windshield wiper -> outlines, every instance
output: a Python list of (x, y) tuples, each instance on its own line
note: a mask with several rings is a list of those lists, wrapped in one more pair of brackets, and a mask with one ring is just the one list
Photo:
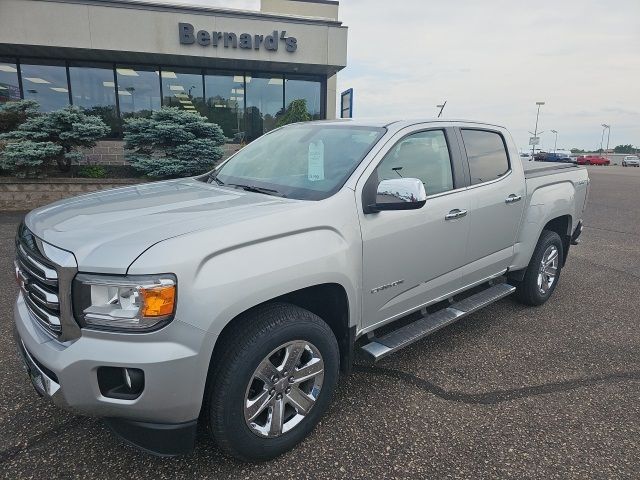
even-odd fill
[(208, 178), (208, 183), (210, 183), (213, 181), (215, 181), (218, 185), (222, 186), (226, 184), (225, 183), (219, 179), (217, 177), (216, 173), (214, 172), (210, 174)]
[(244, 190), (256, 193), (260, 193), (270, 195), (274, 195), (278, 196), (285, 197), (285, 195), (277, 191), (277, 190), (253, 185), (239, 184), (230, 183), (226, 186), (231, 186), (240, 188)]

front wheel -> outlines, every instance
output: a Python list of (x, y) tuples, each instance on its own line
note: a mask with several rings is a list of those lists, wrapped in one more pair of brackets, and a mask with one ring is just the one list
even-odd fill
[(528, 266), (523, 280), (517, 285), (516, 296), (521, 303), (532, 306), (536, 306), (544, 304), (550, 297), (555, 289), (559, 279), (563, 262), (563, 245), (560, 237), (556, 232), (543, 230)]
[(330, 327), (320, 318), (311, 312), (290, 304), (270, 304), (252, 311), (240, 319), (235, 329), (223, 338), (223, 352), (215, 356), (211, 381), (208, 388), (205, 412), (209, 417), (208, 422), (213, 438), (223, 451), (243, 461), (261, 461), (273, 458), (293, 448), (309, 434), (328, 407), (338, 378), (339, 362), (339, 351), (336, 339)]

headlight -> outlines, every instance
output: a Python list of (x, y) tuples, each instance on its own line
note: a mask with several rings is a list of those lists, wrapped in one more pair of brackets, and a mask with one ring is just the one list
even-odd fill
[(175, 312), (177, 287), (176, 277), (171, 274), (137, 276), (126, 276), (78, 274), (73, 281), (73, 295), (74, 313), (81, 326), (105, 330), (111, 330), (141, 332), (158, 329), (170, 322), (173, 318)]

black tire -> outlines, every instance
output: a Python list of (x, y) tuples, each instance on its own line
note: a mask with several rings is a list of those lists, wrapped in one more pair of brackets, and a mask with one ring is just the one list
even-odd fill
[[(205, 398), (204, 413), (213, 439), (225, 453), (243, 461), (253, 462), (271, 459), (293, 448), (310, 433), (329, 406), (339, 374), (339, 348), (331, 328), (317, 315), (294, 305), (282, 303), (274, 303), (249, 311), (224, 337), (223, 351), (215, 353)], [(260, 363), (279, 347), (295, 340), (310, 342), (320, 352), (324, 365), (324, 379), (317, 399), (302, 421), (280, 436), (269, 438), (253, 432), (245, 421), (244, 410), (248, 385)]]
[[(538, 306), (543, 304), (549, 299), (556, 287), (559, 280), (563, 262), (564, 254), (563, 245), (560, 237), (556, 232), (543, 230), (525, 273), (523, 280), (517, 284), (516, 297), (519, 302), (531, 306)], [(545, 293), (542, 292), (538, 283), (538, 278), (543, 257), (545, 253), (551, 246), (555, 246), (558, 252), (557, 271), (555, 279)]]

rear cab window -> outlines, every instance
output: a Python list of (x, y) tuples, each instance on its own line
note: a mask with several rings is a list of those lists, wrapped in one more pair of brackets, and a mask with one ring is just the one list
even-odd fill
[(464, 147), (468, 158), (471, 181), (471, 185), (475, 185), (495, 180), (505, 176), (510, 170), (510, 164), (504, 139), (500, 133), (492, 131), (476, 129), (461, 129)]

